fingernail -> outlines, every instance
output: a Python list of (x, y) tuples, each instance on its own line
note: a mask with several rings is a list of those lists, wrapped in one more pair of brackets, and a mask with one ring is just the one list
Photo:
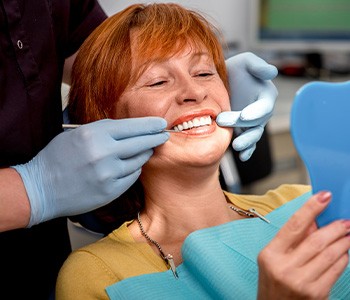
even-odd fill
[(350, 230), (350, 220), (343, 220), (343, 223), (346, 229), (349, 230)]
[(317, 194), (317, 200), (321, 203), (325, 203), (329, 201), (330, 201), (332, 195), (331, 192), (327, 191), (322, 191)]

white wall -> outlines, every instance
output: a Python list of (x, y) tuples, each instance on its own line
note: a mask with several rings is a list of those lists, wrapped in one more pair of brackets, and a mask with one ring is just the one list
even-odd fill
[[(178, 3), (192, 9), (194, 9), (208, 16), (211, 21), (218, 27), (220, 28), (223, 33), (227, 43), (237, 43), (238, 49), (243, 50), (247, 48), (247, 41), (246, 37), (248, 32), (247, 28), (248, 24), (248, 0), (174, 0), (170, 1), (164, 0), (155, 0), (151, 2), (169, 2)], [(99, 2), (108, 15), (111, 15), (133, 3), (140, 3), (143, 1), (123, 0), (99, 0)]]

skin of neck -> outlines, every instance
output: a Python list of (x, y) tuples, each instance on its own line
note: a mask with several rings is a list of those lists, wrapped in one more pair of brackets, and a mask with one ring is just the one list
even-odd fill
[[(219, 176), (219, 163), (204, 167), (174, 168), (164, 171), (160, 169), (151, 168), (147, 168), (140, 177), (145, 188), (145, 208), (141, 213), (142, 222), (146, 232), (154, 239), (161, 244), (177, 244), (181, 246), (188, 234), (196, 230), (222, 224), (234, 220), (236, 216), (228, 208), (227, 202), (220, 185)], [(143, 239), (139, 232), (139, 228), (134, 228), (134, 237)], [(131, 224), (135, 227), (136, 223)]]
[[(240, 217), (229, 209), (225, 196), (220, 185), (219, 176), (219, 162), (211, 165), (203, 167), (194, 166), (185, 168), (181, 167), (168, 169), (154, 168), (147, 166), (141, 176), (141, 180), (144, 186), (145, 196), (145, 207), (141, 214), (142, 223), (145, 231), (149, 236), (160, 244), (165, 254), (170, 253), (173, 255), (175, 264), (178, 265), (182, 262), (181, 249), (183, 242), (190, 233), (197, 230), (226, 223), (238, 219)], [(129, 229), (134, 239), (138, 242), (148, 242), (141, 233), (137, 222), (134, 222), (129, 225)], [(158, 256), (159, 252), (155, 245), (149, 244)]]

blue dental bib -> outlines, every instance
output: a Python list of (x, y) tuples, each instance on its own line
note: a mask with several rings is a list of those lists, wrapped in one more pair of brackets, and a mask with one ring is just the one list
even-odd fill
[[(258, 282), (258, 274), (257, 257), (259, 253), (275, 235), (295, 211), (311, 196), (311, 191), (284, 205), (265, 216), (271, 223), (267, 223), (258, 218), (240, 220), (209, 228), (196, 231), (190, 234), (185, 241), (182, 248), (183, 263), (177, 267), (178, 279), (174, 277), (171, 270), (164, 272), (142, 275), (125, 279), (106, 288), (106, 290), (111, 300), (129, 299), (140, 299), (144, 300), (151, 299), (205, 299), (256, 299)], [(334, 287), (330, 299), (350, 299), (350, 271), (349, 266)]]

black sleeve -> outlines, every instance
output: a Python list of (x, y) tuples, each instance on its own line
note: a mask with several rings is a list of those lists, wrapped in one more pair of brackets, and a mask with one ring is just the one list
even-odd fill
[(71, 0), (70, 3), (70, 11), (69, 28), (68, 43), (66, 58), (75, 53), (83, 42), (93, 30), (105, 20), (108, 17), (99, 4), (96, 0)]

